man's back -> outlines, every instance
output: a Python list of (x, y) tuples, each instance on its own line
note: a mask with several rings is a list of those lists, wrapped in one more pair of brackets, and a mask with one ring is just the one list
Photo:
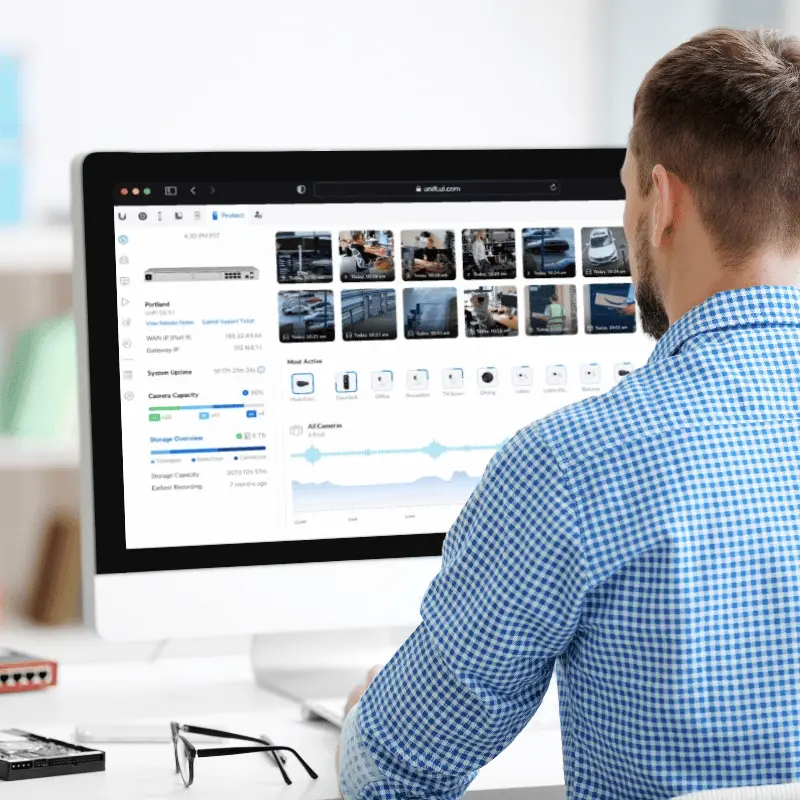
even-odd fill
[(662, 800), (696, 790), (800, 780), (800, 668), (800, 226), (800, 39), (774, 31), (717, 29), (698, 34), (665, 55), (646, 73), (633, 102), (633, 121), (621, 177), (626, 199), (623, 220), (632, 285), (626, 304), (616, 309), (659, 342), (648, 364), (606, 395), (558, 412), (516, 434), (496, 455), (444, 541), (442, 568), (425, 595), (420, 626), (353, 707), (345, 723), (340, 776), (346, 800), (393, 800), (416, 797), (456, 800), (479, 770), (509, 744), (535, 713), (556, 669), (559, 679), (567, 792), (571, 800)]
[(478, 768), (506, 747), (534, 714), (556, 668), (559, 684), (566, 783), (571, 800), (660, 800), (702, 788), (785, 782), (800, 778), (800, 696), (795, 690), (800, 654), (800, 290), (787, 287), (757, 287), (717, 294), (681, 318), (660, 341), (648, 364), (607, 394), (561, 410), (519, 432), (496, 457), (445, 541), (442, 569), (424, 599), (421, 626), (382, 671), (347, 721), (343, 740), (348, 759), (341, 781), (347, 798), (460, 797)]
[(577, 631), (558, 665), (566, 764), (576, 798), (670, 797), (678, 779), (688, 788), (786, 781), (800, 777), (800, 696), (797, 691), (800, 660), (800, 293), (796, 289), (759, 287), (719, 294), (680, 320), (659, 343), (650, 363), (609, 394), (556, 413), (537, 426), (558, 461), (578, 511), (587, 584)]

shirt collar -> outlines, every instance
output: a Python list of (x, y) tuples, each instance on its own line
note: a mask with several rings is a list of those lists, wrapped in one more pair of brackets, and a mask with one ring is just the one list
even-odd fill
[(769, 327), (800, 327), (800, 289), (789, 286), (757, 286), (720, 292), (692, 309), (674, 323), (658, 342), (650, 358), (650, 362), (661, 360), (674, 355), (692, 338), (709, 332), (740, 328)]

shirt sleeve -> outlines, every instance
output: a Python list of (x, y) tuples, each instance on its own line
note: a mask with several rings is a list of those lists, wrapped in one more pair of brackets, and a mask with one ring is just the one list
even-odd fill
[(445, 540), (442, 568), (424, 597), (421, 624), (382, 671), (346, 720), (340, 763), (341, 787), (345, 800), (386, 800), (421, 797), (446, 800), (461, 797), (479, 769), (506, 748), (533, 716), (548, 687), (556, 658), (566, 650), (578, 625), (587, 582), (578, 519), (565, 477), (534, 426), (517, 434), (492, 460), (484, 476)]

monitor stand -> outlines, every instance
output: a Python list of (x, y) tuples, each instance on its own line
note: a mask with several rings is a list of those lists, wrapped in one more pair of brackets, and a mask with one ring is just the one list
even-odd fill
[(374, 666), (385, 664), (413, 631), (412, 627), (377, 628), (331, 631), (260, 634), (253, 637), (251, 651), (252, 666), (256, 683), (261, 687), (296, 701), (345, 697), (358, 685), (364, 682), (368, 671)]

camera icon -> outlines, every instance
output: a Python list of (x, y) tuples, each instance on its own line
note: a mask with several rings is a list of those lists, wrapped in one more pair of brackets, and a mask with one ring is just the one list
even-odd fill
[(487, 386), (495, 385), (498, 381), (498, 370), (494, 367), (486, 367), (478, 370), (478, 380), (479, 384)]

